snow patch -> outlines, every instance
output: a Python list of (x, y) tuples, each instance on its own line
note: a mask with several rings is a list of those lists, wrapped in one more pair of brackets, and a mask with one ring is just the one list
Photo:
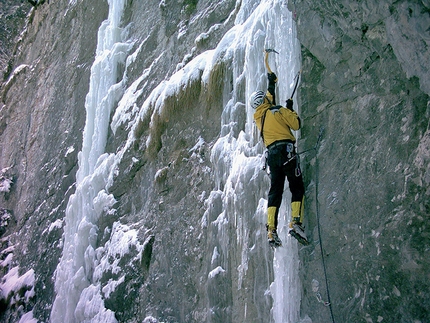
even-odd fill
[(33, 316), (33, 311), (31, 311), (26, 313), (21, 317), (19, 323), (37, 323), (38, 321)]
[(214, 264), (217, 259), (218, 259), (220, 255), (218, 251), (217, 247), (216, 245), (213, 251), (211, 262), (211, 264)]
[(227, 272), (220, 266), (219, 266), (214, 269), (208, 274), (208, 278), (211, 279), (215, 278), (216, 276), (225, 272)]
[(113, 223), (111, 236), (104, 246), (99, 248), (95, 251), (96, 255), (95, 260), (95, 267), (93, 276), (93, 280), (98, 281), (102, 278), (103, 274), (107, 272), (117, 274), (121, 272), (121, 268), (119, 265), (120, 259), (130, 252), (133, 248), (139, 252), (143, 249), (137, 237), (137, 231), (129, 228), (129, 227), (118, 222)]
[(147, 317), (146, 317), (142, 323), (158, 323), (159, 321), (155, 318), (153, 316), (149, 316)]
[(159, 7), (161, 9), (165, 9), (167, 7), (166, 0), (160, 0)]
[(0, 192), (8, 193), (10, 190), (12, 183), (13, 183), (13, 179), (11, 175), (7, 175), (8, 171), (12, 168), (11, 167), (7, 167), (0, 170)]
[(28, 68), (29, 68), (29, 65), (25, 64), (22, 64), (20, 65), (14, 69), (14, 70), (11, 74), (9, 78), (4, 86), (4, 88), (9, 88), (10, 85), (15, 81), (16, 77)]
[[(13, 253), (9, 253), (4, 260), (0, 260), (0, 267), (7, 267), (11, 265), (12, 263), (13, 257)], [(2, 255), (6, 253), (3, 250)]]
[(72, 146), (70, 146), (67, 150), (65, 154), (65, 157), (67, 157), (67, 156), (75, 151), (75, 148)]
[(109, 298), (112, 292), (114, 292), (119, 285), (125, 282), (125, 276), (123, 276), (119, 278), (121, 279), (115, 280), (109, 279), (108, 283), (102, 288), (102, 292), (103, 292), (105, 298)]
[(53, 230), (60, 229), (62, 228), (64, 221), (63, 219), (57, 219), (57, 220), (50, 224), (49, 228), (48, 229), (48, 233), (52, 232)]
[(28, 303), (30, 299), (35, 296), (34, 289), (35, 277), (33, 268), (29, 270), (21, 276), (19, 274), (19, 267), (18, 266), (11, 268), (7, 274), (1, 278), (0, 283), (0, 299), (6, 300), (10, 297), (13, 299), (7, 303), (14, 304), (19, 302), (23, 302)]
[(4, 232), (5, 231), (7, 226), (9, 225), (9, 221), (11, 220), (11, 215), (8, 211), (8, 210), (0, 208), (0, 232)]

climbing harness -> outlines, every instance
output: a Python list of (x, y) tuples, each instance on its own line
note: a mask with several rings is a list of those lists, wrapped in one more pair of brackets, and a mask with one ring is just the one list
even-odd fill
[[(301, 152), (298, 152), (294, 154), (290, 155), (288, 155), (288, 160), (282, 165), (285, 165), (295, 159), (296, 161), (295, 173), (296, 177), (299, 177), (301, 175), (300, 162), (300, 155), (305, 153), (311, 151), (315, 150), (316, 151), (319, 145), (320, 141), (322, 137), (323, 128), (321, 128), (318, 136), (317, 141), (313, 148), (308, 149)], [(287, 147), (287, 151), (288, 153), (288, 149)]]
[(290, 152), (289, 153), (287, 149), (288, 155), (288, 159), (284, 164), (283, 162), (284, 167), (286, 165), (293, 160), (296, 160), (295, 172), (295, 176), (298, 177), (301, 175), (300, 162), (300, 157), (298, 153)]

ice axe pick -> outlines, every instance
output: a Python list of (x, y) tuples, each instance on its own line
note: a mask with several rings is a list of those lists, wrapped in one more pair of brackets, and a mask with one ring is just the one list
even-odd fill
[(268, 48), (266, 49), (265, 50), (266, 53), (271, 53), (272, 52), (278, 54), (280, 53), (278, 52), (274, 49)]

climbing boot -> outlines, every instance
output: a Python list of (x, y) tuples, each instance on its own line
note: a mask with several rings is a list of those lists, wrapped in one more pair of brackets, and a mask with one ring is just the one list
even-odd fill
[(277, 234), (277, 230), (275, 229), (268, 229), (268, 241), (270, 246), (274, 248), (281, 246), (282, 246), (282, 242), (278, 236)]
[(282, 245), (282, 243), (277, 234), (276, 227), (276, 214), (277, 208), (272, 206), (273, 207), (268, 207), (268, 222), (266, 226), (266, 228), (268, 232), (268, 237), (269, 245), (273, 247), (277, 247)]
[(302, 244), (303, 245), (309, 245), (306, 234), (305, 233), (301, 223), (299, 222), (291, 222), (290, 225), (290, 229), (289, 234), (299, 241), (298, 242)]
[(297, 224), (301, 226), (302, 224), (300, 220), (302, 219), (299, 217), (293, 217), (292, 220), (293, 221), (289, 223), (289, 228), (292, 229), (293, 229), (294, 224)]

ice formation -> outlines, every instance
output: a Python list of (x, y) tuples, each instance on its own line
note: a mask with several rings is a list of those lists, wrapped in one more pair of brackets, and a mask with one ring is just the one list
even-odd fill
[[(232, 95), (225, 105), (221, 120), (222, 128), (220, 137), (213, 147), (211, 158), (216, 182), (212, 192), (203, 194), (208, 210), (202, 220), (202, 227), (212, 224), (217, 226), (221, 244), (213, 253), (213, 267), (208, 280), (226, 271), (216, 261), (232, 242), (247, 246), (250, 233), (247, 224), (250, 217), (258, 217), (264, 228), (267, 187), (267, 178), (261, 170), (263, 148), (252, 117), (253, 111), (246, 100), (255, 89), (265, 90), (267, 86), (266, 73), (263, 58), (263, 48), (276, 48), (280, 55), (271, 55), (269, 62), (278, 76), (278, 103), (284, 103), (291, 93), (294, 76), (300, 68), (300, 49), (294, 33), (294, 22), (284, 0), (242, 1), (234, 26), (223, 38), (215, 49), (202, 53), (186, 64), (167, 80), (162, 82), (149, 95), (141, 107), (136, 106), (137, 86), (150, 75), (151, 66), (126, 90), (122, 81), (117, 84), (115, 69), (119, 62), (128, 65), (136, 57), (136, 52), (130, 54), (131, 42), (127, 40), (124, 31), (119, 27), (125, 0), (109, 0), (109, 16), (99, 29), (96, 57), (91, 73), (89, 92), (86, 99), (86, 123), (83, 135), (83, 147), (79, 155), (76, 191), (69, 200), (65, 218), (63, 254), (56, 271), (56, 295), (51, 314), (51, 322), (116, 322), (114, 313), (104, 307), (102, 294), (107, 295), (113, 291), (123, 277), (102, 288), (98, 282), (104, 270), (116, 271), (115, 264), (108, 264), (109, 253), (127, 254), (129, 245), (134, 245), (138, 251), (142, 249), (135, 231), (116, 222), (109, 241), (102, 248), (95, 245), (98, 233), (97, 220), (104, 213), (113, 211), (115, 200), (109, 191), (113, 176), (125, 152), (135, 139), (133, 131), (142, 116), (150, 113), (154, 116), (162, 111), (165, 99), (176, 94), (191, 81), (200, 78), (203, 83), (207, 83), (211, 70), (221, 60), (231, 63), (234, 82)], [(298, 278), (299, 262), (297, 254), (297, 243), (287, 236), (290, 194), (285, 193), (278, 230), (285, 247), (275, 250), (274, 265), (275, 278), (269, 289), (273, 299), (273, 316), (276, 323), (295, 322), (299, 320), (300, 290)], [(105, 147), (109, 125), (114, 132), (124, 122), (129, 133), (126, 145), (115, 154), (105, 154)], [(247, 272), (248, 248), (244, 248), (239, 269), (238, 289)], [(246, 108), (245, 132), (236, 132), (236, 110)], [(213, 221), (208, 218), (210, 205), (216, 200), (222, 207), (222, 211)], [(234, 221), (237, 232), (236, 238), (229, 237), (224, 231), (229, 221)], [(235, 86), (245, 80), (246, 84), (245, 95)], [(261, 229), (257, 234), (266, 235)], [(196, 137), (197, 147), (201, 140)], [(109, 117), (113, 111), (112, 124)], [(228, 210), (229, 220), (225, 215)]]
[(66, 211), (64, 233), (64, 241), (63, 254), (55, 274), (56, 279), (55, 284), (56, 296), (51, 313), (51, 322), (73, 322), (78, 321), (117, 322), (112, 311), (105, 309), (98, 281), (97, 271), (103, 258), (99, 258), (100, 253), (96, 248), (98, 229), (95, 223), (103, 211), (108, 211), (115, 202), (113, 195), (109, 194), (107, 185), (109, 174), (116, 156), (105, 154), (105, 148), (111, 111), (114, 107), (114, 102), (123, 95), (123, 89), (122, 82), (117, 83), (116, 75), (118, 63), (125, 63), (130, 45), (124, 38), (125, 34), (120, 26), (121, 18), (126, 0), (109, 0), (109, 10), (108, 19), (101, 24), (98, 33), (98, 41), (95, 61), (91, 69), (90, 84), (85, 104), (86, 112), (86, 121), (83, 136), (83, 147), (78, 157), (79, 161), (79, 168), (77, 174), (76, 191), (69, 200)]

